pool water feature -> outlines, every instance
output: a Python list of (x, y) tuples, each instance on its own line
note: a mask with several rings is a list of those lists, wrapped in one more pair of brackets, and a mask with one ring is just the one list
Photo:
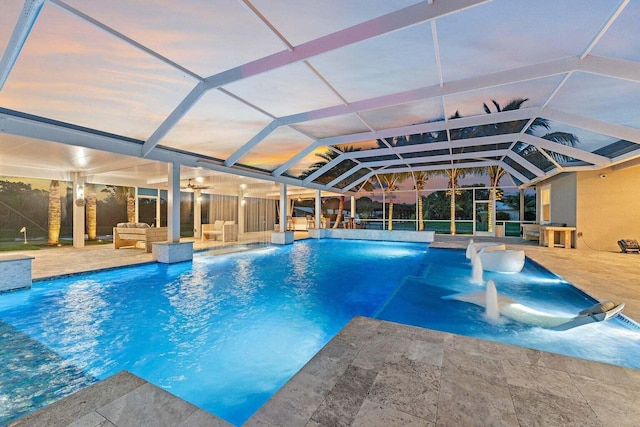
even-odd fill
[[(484, 284), (473, 283), (464, 251), (426, 248), (425, 244), (321, 240), (306, 240), (292, 245), (213, 257), (201, 252), (192, 262), (170, 265), (152, 264), (36, 283), (32, 289), (0, 295), (0, 323), (4, 348), (5, 332), (26, 345), (20, 356), (3, 354), (0, 363), (0, 411), (0, 423), (44, 405), (87, 384), (125, 369), (236, 425), (245, 421), (356, 314), (622, 365), (640, 369), (640, 330), (619, 318), (562, 332), (544, 330), (504, 319), (489, 319), (482, 307), (443, 298), (451, 294), (484, 290)], [(593, 299), (529, 260), (521, 274), (485, 273), (484, 279), (493, 280), (499, 293), (537, 309), (569, 316), (595, 303)], [(8, 373), (1, 366), (20, 365), (25, 355), (34, 365), (29, 369), (46, 372), (52, 382), (51, 392), (24, 380), (16, 390), (6, 386)], [(22, 402), (20, 408), (2, 409), (15, 400)]]
[(485, 299), (485, 312), (488, 318), (492, 320), (499, 320), (500, 316), (497, 289), (493, 280), (488, 280), (486, 284)]
[(471, 264), (463, 251), (447, 249), (429, 249), (421, 275), (413, 277), (409, 276), (394, 290), (393, 297), (387, 300), (375, 313), (376, 318), (514, 345), (591, 360), (640, 369), (640, 326), (622, 315), (606, 321), (588, 324), (564, 331), (556, 331), (515, 321), (504, 316), (488, 315), (484, 307), (453, 299), (452, 295), (482, 291), (486, 291), (486, 283), (492, 280), (498, 293), (536, 311), (560, 318), (572, 318), (582, 310), (594, 305), (597, 301), (554, 274), (528, 259), (521, 273), (513, 274), (484, 272), (485, 283), (477, 284), (470, 276)]

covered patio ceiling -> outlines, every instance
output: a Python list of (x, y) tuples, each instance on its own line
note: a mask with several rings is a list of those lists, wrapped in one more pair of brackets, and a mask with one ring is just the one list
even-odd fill
[[(356, 191), (377, 174), (500, 166), (507, 172), (503, 185), (528, 186), (562, 172), (640, 164), (640, 1), (528, 0), (337, 0), (315, 1), (283, 0), (181, 0), (99, 1), (75, 0), (4, 0), (0, 23), (0, 46), (5, 46), (0, 64), (0, 174), (66, 180), (76, 172), (92, 183), (166, 187), (168, 163), (180, 164), (182, 177), (213, 179), (221, 173), (343, 193)], [(324, 154), (326, 165), (309, 170), (320, 158)]]

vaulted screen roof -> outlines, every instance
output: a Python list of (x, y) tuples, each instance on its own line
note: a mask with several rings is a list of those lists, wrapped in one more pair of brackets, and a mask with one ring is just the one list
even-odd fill
[[(135, 179), (138, 184), (159, 182), (166, 173), (161, 162), (341, 192), (355, 191), (376, 174), (501, 165), (515, 185), (529, 185), (561, 172), (609, 167), (636, 160), (640, 155), (640, 0), (490, 0), (337, 0), (315, 1), (283, 0), (181, 0), (100, 1), (74, 0), (4, 0), (0, 23), (0, 46), (5, 46), (0, 64), (0, 174), (55, 177), (76, 171), (99, 182)], [(328, 159), (324, 166), (312, 168), (322, 157)]]

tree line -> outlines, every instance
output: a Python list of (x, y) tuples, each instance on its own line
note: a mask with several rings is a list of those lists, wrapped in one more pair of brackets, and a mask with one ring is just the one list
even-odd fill
[[(71, 183), (57, 180), (48, 180), (48, 190), (35, 188), (29, 183), (0, 180), (0, 237), (6, 240), (15, 238), (20, 235), (19, 230), (26, 226), (30, 238), (46, 238), (49, 245), (59, 245), (61, 237), (71, 237), (73, 232), (73, 192)], [(81, 202), (85, 204), (85, 229), (89, 240), (96, 240), (99, 233), (110, 234), (115, 223), (135, 220), (135, 206), (132, 187), (102, 186), (88, 184), (85, 189), (86, 198)]]

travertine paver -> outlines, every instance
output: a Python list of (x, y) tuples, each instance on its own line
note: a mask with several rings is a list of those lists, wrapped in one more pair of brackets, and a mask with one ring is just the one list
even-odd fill
[[(324, 401), (315, 396), (317, 408), (308, 420), (298, 419), (295, 424), (283, 424), (283, 418), (273, 416), (293, 409), (289, 400), (281, 398), (286, 391), (279, 392), (247, 422), (246, 426), (298, 425), (303, 426), (389, 426), (423, 426), (496, 425), (515, 426), (538, 425), (590, 425), (599, 426), (634, 425), (638, 411), (635, 402), (640, 392), (640, 371), (455, 335), (365, 318), (357, 317), (334, 339), (357, 349), (343, 354), (343, 362), (332, 365), (342, 367), (342, 372), (332, 388), (324, 392)], [(284, 388), (289, 390), (312, 382), (323, 359), (321, 355), (301, 370)], [(616, 391), (613, 384), (603, 384), (615, 397), (598, 399), (598, 385), (603, 374), (613, 381), (627, 375), (626, 385)], [(362, 352), (382, 352), (384, 361), (363, 367), (363, 361), (378, 360), (381, 354), (365, 356)], [(383, 350), (377, 344), (379, 331), (384, 331), (385, 340), (393, 344)], [(335, 358), (336, 354), (327, 353), (323, 356)], [(309, 400), (304, 410), (311, 412)], [(354, 404), (359, 407), (354, 416)]]

